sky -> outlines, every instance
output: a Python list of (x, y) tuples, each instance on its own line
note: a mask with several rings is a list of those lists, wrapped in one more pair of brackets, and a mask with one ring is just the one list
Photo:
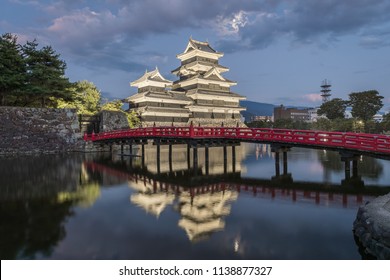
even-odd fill
[(208, 41), (213, 48), (224, 54), (219, 63), (231, 69), (222, 75), (238, 83), (230, 89), (245, 96), (251, 101), (294, 106), (317, 106), (321, 104), (320, 87), (323, 80), (327, 79), (332, 85), (332, 98), (348, 99), (348, 93), (376, 89), (384, 98), (385, 110), (390, 110), (390, 1), (386, 0), (181, 0), (44, 0), (1, 0), (0, 11), (0, 34), (12, 33), (17, 35), (20, 43), (36, 39), (40, 47), (51, 45), (67, 64), (66, 76), (72, 81), (87, 80), (93, 82), (107, 99), (128, 97), (136, 92), (136, 88), (131, 88), (129, 83), (138, 78), (147, 70), (152, 70), (157, 66), (164, 77), (170, 80), (178, 79), (170, 72), (181, 64), (176, 55), (184, 51), (190, 37), (200, 41)]

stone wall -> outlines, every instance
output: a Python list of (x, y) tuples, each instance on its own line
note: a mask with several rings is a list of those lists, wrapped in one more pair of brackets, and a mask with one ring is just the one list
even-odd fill
[(377, 198), (365, 205), (360, 207), (357, 214), (357, 217), (354, 223), (354, 233), (356, 237), (362, 245), (367, 253), (379, 259), (390, 260), (390, 193), (388, 194)]
[(99, 114), (100, 116), (100, 132), (104, 132), (108, 131), (124, 129), (129, 129), (129, 126), (128, 121), (126, 116), (123, 112), (109, 111), (103, 111)]
[(78, 119), (75, 109), (60, 109), (38, 108), (10, 107), (0, 107), (0, 154), (24, 154), (68, 152), (70, 151), (83, 150), (84, 146), (84, 142), (81, 137)]

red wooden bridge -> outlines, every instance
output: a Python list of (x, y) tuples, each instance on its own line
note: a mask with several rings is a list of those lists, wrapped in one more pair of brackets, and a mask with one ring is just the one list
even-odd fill
[(194, 126), (182, 127), (169, 126), (171, 127), (151, 127), (112, 131), (95, 134), (84, 135), (84, 140), (89, 141), (105, 143), (120, 143), (121, 141), (143, 139), (155, 139), (166, 140), (173, 139), (190, 141), (188, 140), (214, 140), (279, 144), (290, 146), (305, 146), (315, 148), (322, 148), (344, 150), (348, 150), (358, 152), (363, 152), (375, 154), (386, 157), (390, 157), (390, 136), (375, 134), (340, 132), (332, 132), (304, 130), (257, 128), (225, 127), (198, 127)]

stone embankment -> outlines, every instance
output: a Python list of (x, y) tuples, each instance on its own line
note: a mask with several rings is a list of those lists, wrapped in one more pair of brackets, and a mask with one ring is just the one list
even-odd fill
[[(0, 155), (25, 154), (37, 154), (42, 153), (49, 154), (80, 151), (85, 152), (105, 151), (110, 147), (103, 147), (90, 143), (86, 143), (80, 130), (79, 116), (77, 114), (75, 109), (28, 108), (22, 107), (0, 107)], [(126, 115), (120, 112), (102, 111), (99, 115), (100, 123), (99, 132), (129, 128)]]
[(390, 260), (390, 193), (388, 194), (377, 198), (365, 205), (360, 207), (354, 225), (354, 233), (369, 254), (374, 256), (379, 259), (383, 259)]
[(74, 109), (60, 109), (38, 108), (6, 107), (0, 107), (0, 154), (26, 154), (67, 152), (83, 149), (83, 143), (80, 132), (78, 117)]

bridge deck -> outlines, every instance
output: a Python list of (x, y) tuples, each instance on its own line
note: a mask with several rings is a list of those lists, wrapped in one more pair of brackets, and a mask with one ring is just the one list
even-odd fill
[(84, 135), (84, 141), (102, 142), (123, 141), (131, 139), (179, 139), (188, 140), (219, 139), (228, 141), (232, 140), (244, 142), (278, 143), (288, 145), (297, 145), (302, 146), (341, 149), (345, 149), (359, 152), (367, 152), (386, 156), (390, 156), (390, 136), (374, 134), (343, 132), (314, 131), (310, 130), (275, 129), (263, 128), (219, 127), (196, 127), (192, 126), (186, 127), (152, 127), (113, 131), (96, 134)]

